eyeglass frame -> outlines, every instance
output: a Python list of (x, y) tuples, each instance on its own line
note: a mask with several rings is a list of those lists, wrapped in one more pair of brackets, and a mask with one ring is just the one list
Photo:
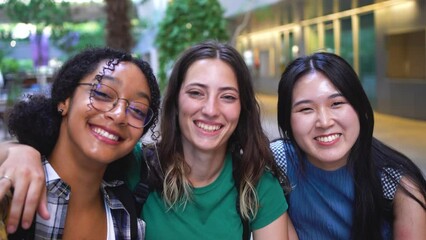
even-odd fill
[[(91, 86), (89, 97), (90, 105), (92, 107), (98, 111), (103, 112), (108, 112), (113, 110), (117, 105), (120, 99), (125, 101), (126, 103), (126, 118), (127, 116), (127, 111), (129, 107), (131, 102), (135, 102), (139, 103), (148, 107), (148, 112), (143, 124), (142, 127), (138, 127), (133, 125), (128, 122), (126, 123), (130, 126), (139, 129), (141, 129), (145, 127), (151, 122), (154, 117), (154, 111), (146, 104), (141, 102), (135, 101), (129, 101), (128, 99), (124, 98), (120, 98), (118, 93), (115, 89), (110, 86), (107, 85), (100, 82), (94, 82), (92, 83), (78, 83), (79, 86), (83, 85), (90, 86)], [(107, 87), (111, 89), (116, 95), (116, 99), (113, 101), (112, 108), (106, 111), (104, 110), (99, 109), (94, 106), (93, 101), (97, 100), (92, 98), (94, 98), (94, 93), (93, 93), (95, 90), (97, 85), (102, 85)], [(146, 119), (149, 118), (148, 122)]]

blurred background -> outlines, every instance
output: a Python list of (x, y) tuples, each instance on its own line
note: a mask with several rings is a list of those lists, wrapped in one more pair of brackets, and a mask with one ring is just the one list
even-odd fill
[(244, 58), (253, 76), (254, 85), (262, 107), (265, 130), (271, 139), (279, 137), (276, 121), (276, 91), (281, 74), (289, 62), (299, 56), (319, 51), (329, 51), (339, 54), (351, 64), (358, 74), (376, 113), (375, 136), (409, 156), (426, 172), (426, 0), (222, 0), (37, 0), (0, 0), (0, 130), (0, 139), (10, 139), (4, 124), (7, 109), (23, 94), (37, 92), (48, 93), (50, 83), (55, 72), (67, 58), (88, 46), (110, 46), (131, 52), (150, 62), (162, 88), (167, 84), (167, 76), (178, 54), (192, 44), (207, 39), (217, 39), (234, 45)]

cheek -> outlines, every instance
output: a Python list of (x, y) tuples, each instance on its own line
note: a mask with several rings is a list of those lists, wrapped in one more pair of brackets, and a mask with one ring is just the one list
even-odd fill
[(349, 119), (348, 118), (348, 123), (349, 123), (347, 127), (353, 135), (354, 141), (357, 139), (360, 133), (360, 125), (358, 117), (355, 115), (353, 118)]
[(346, 111), (342, 111), (339, 117), (339, 119), (342, 119), (342, 124), (344, 124), (346, 128), (357, 133), (359, 133), (360, 127), (359, 119), (357, 114), (353, 108), (347, 108)]
[(140, 138), (142, 138), (143, 130), (145, 129), (137, 129), (130, 126), (127, 127), (132, 128), (130, 131), (131, 131), (133, 145), (136, 145), (137, 141), (139, 141)]
[(297, 113), (296, 115), (292, 114), (290, 119), (291, 123), (291, 127), (293, 134), (295, 137), (303, 135), (308, 129), (309, 122), (307, 118), (299, 115)]
[(178, 115), (180, 119), (181, 115), (185, 115), (189, 113), (194, 112), (194, 109), (196, 109), (196, 102), (191, 100), (191, 99), (183, 95), (180, 95), (179, 97), (177, 109)]
[(239, 120), (239, 119), (241, 112), (241, 108), (239, 104), (237, 105), (236, 105), (227, 109), (227, 111), (229, 118), (230, 119), (236, 122), (240, 121)]
[(70, 102), (70, 103), (66, 109), (65, 114), (66, 112), (65, 116), (69, 119), (74, 119), (76, 120), (88, 118), (95, 116), (97, 114), (101, 114), (96, 110), (91, 108), (90, 103), (84, 99), (77, 99), (73, 98), (76, 100)]
[(296, 114), (292, 114), (290, 119), (292, 132), (295, 141), (302, 149), (306, 149), (309, 145), (311, 138), (310, 132), (311, 132), (315, 125), (315, 121), (312, 117), (308, 115)]

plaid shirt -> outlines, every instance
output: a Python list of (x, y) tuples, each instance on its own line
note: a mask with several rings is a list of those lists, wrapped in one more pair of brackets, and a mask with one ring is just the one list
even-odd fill
[[(46, 159), (44, 159), (43, 162), (46, 178), (48, 209), (51, 216), (49, 220), (44, 220), (38, 214), (36, 218), (35, 235), (35, 239), (62, 239), (65, 225), (67, 210), (71, 192), (70, 186), (60, 179), (60, 178)], [(115, 181), (109, 183), (103, 182), (102, 185), (101, 190), (104, 196), (104, 201), (109, 208), (113, 219), (115, 239), (120, 240), (131, 239), (130, 220), (130, 216), (123, 205), (108, 188), (111, 187), (115, 187), (124, 183), (120, 181)], [(138, 233), (139, 239), (144, 239), (144, 234), (145, 224), (142, 220), (138, 219)]]

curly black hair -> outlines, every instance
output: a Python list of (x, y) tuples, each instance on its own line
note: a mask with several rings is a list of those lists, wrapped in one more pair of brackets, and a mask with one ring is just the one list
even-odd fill
[(96, 70), (100, 62), (107, 60), (110, 63), (114, 62), (114, 65), (106, 66), (110, 69), (114, 70), (115, 66), (120, 62), (131, 62), (138, 66), (145, 76), (148, 82), (150, 89), (151, 98), (150, 107), (153, 111), (153, 118), (150, 122), (144, 129), (143, 136), (150, 128), (155, 135), (154, 130), (158, 121), (159, 108), (160, 104), (160, 90), (156, 79), (150, 66), (147, 62), (135, 57), (128, 53), (105, 47), (107, 48), (90, 48), (85, 50), (71, 58), (63, 65), (55, 75), (51, 90), (50, 96), (38, 94), (27, 96), (15, 104), (13, 108), (8, 113), (8, 125), (9, 131), (12, 136), (16, 136), (19, 142), (33, 147), (39, 151), (42, 155), (49, 156), (55, 145), (58, 138), (62, 116), (57, 110), (57, 105), (72, 96), (79, 83), (82, 79)]

